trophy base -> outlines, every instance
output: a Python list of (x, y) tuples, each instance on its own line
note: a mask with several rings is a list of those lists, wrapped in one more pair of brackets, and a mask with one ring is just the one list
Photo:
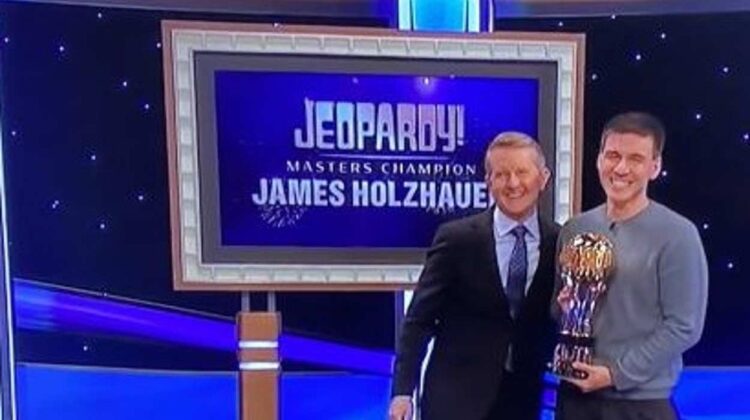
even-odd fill
[(593, 337), (587, 336), (575, 336), (568, 334), (560, 334), (558, 338), (558, 344), (555, 349), (553, 361), (551, 365), (552, 372), (558, 376), (566, 378), (579, 379), (584, 379), (588, 378), (588, 373), (573, 367), (574, 362), (579, 362), (591, 365), (594, 346), (594, 341)]
[(565, 361), (563, 362), (553, 363), (551, 367), (552, 372), (556, 375), (563, 378), (579, 379), (583, 380), (588, 378), (588, 373), (584, 371), (573, 368), (573, 361)]

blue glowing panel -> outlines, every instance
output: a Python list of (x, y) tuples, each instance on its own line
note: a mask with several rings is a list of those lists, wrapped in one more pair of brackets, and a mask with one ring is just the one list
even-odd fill
[[(236, 372), (169, 372), (28, 365), (19, 367), (19, 414), (25, 420), (61, 420), (104, 419), (111, 420), (160, 419), (232, 420), (238, 418), (238, 384)], [(382, 420), (389, 399), (389, 378), (381, 376), (334, 374), (284, 374), (281, 381), (281, 420), (349, 420)]]
[(14, 291), (16, 310), (17, 326), (24, 329), (48, 331), (62, 331), (105, 334), (126, 337), (144, 338), (176, 344), (231, 351), (237, 348), (234, 322), (192, 315), (151, 306), (139, 305), (124, 301), (91, 296), (47, 288), (26, 281), (16, 280)]
[(283, 334), (279, 340), (281, 355), (283, 359), (299, 361), (356, 372), (364, 372), (377, 374), (390, 377), (394, 357), (392, 352), (373, 350), (340, 344), (328, 341), (307, 338), (290, 334)]
[(687, 420), (716, 419), (729, 420), (750, 419), (750, 399), (746, 398), (750, 390), (750, 368), (721, 368), (692, 368), (684, 371), (675, 393), (675, 402), (680, 411), (682, 419)]
[[(176, 372), (105, 369), (24, 364), (18, 368), (19, 414), (23, 420), (135, 419), (197, 419), (228, 420), (237, 418), (237, 377), (235, 372)], [(349, 420), (381, 420), (386, 412), (389, 397), (390, 379), (383, 375), (316, 374), (283, 374), (281, 382), (281, 420)], [(750, 390), (750, 369), (687, 369), (674, 397), (683, 420), (737, 420), (750, 418), (750, 405), (744, 397)], [(541, 419), (552, 420), (555, 415), (548, 409), (541, 414)]]
[[(186, 313), (109, 298), (78, 294), (43, 286), (26, 280), (15, 279), (14, 294), (17, 325), (20, 329), (42, 331), (60, 331), (118, 336), (124, 339), (135, 338), (152, 340), (165, 343), (233, 352), (237, 349), (236, 326), (232, 320), (214, 319)], [(373, 350), (284, 333), (278, 338), (282, 359), (354, 371), (390, 375), (393, 356), (391, 352)]]
[(237, 386), (236, 375), (227, 373), (175, 373), (144, 371), (29, 365), (20, 365), (18, 371), (19, 405), (19, 417), (26, 420), (69, 420), (92, 419), (122, 420), (143, 419), (205, 419), (228, 420), (237, 418)]
[(440, 1), (430, 0), (410, 0), (413, 27), (410, 29), (420, 31), (450, 31), (463, 32), (467, 30), (467, 25), (469, 8), (467, 0), (444, 0)]
[(306, 420), (310, 419), (341, 420), (384, 420), (390, 396), (390, 378), (382, 376), (367, 376), (340, 374), (300, 374), (298, 375), (285, 375), (282, 381), (282, 420)]
[(491, 31), (491, 22), (493, 17), (491, 0), (398, 0), (398, 27), (402, 30), (425, 31), (458, 32), (486, 32)]
[(539, 82), (534, 78), (353, 74), (240, 71), (215, 71), (216, 129), (218, 156), (221, 246), (286, 246), (332, 248), (356, 247), (373, 248), (426, 248), (439, 222), (480, 211), (489, 205), (482, 164), (485, 147), (497, 133), (507, 130), (521, 131), (536, 137), (538, 129)]

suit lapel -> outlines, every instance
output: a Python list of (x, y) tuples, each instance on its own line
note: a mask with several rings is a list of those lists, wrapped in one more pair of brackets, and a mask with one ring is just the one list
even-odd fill
[[(544, 293), (545, 287), (549, 285), (553, 281), (552, 276), (554, 275), (554, 261), (556, 261), (554, 255), (556, 251), (556, 233), (553, 227), (543, 219), (539, 219), (540, 233), (540, 250), (539, 259), (536, 270), (533, 277), (532, 283), (525, 297), (523, 306), (528, 302), (533, 301), (535, 296), (540, 293)], [(550, 261), (553, 262), (550, 268)]]
[(500, 307), (505, 309), (508, 314), (509, 308), (506, 296), (502, 286), (501, 275), (499, 270), (496, 249), (493, 224), (493, 218), (494, 206), (483, 213), (480, 219), (479, 233), (481, 238), (482, 251), (486, 256), (483, 260), (488, 262), (487, 272), (490, 274), (486, 277), (488, 283), (487, 286), (500, 301)]

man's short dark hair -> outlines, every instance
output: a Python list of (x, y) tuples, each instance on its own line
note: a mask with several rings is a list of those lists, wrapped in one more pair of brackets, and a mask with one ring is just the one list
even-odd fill
[(660, 157), (663, 151), (665, 142), (665, 131), (664, 126), (658, 118), (650, 114), (642, 112), (625, 112), (617, 115), (611, 118), (604, 126), (600, 142), (600, 153), (604, 148), (606, 139), (611, 133), (628, 134), (636, 134), (645, 137), (651, 137), (653, 141), (653, 149), (654, 153), (653, 157)]

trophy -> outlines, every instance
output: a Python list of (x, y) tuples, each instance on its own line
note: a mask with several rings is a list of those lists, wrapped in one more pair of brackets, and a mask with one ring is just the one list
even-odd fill
[(559, 341), (555, 348), (551, 369), (557, 375), (585, 380), (586, 373), (572, 367), (574, 362), (592, 363), (594, 344), (592, 320), (597, 303), (607, 289), (607, 279), (613, 268), (614, 260), (612, 243), (606, 236), (596, 233), (581, 233), (570, 239), (564, 246), (559, 255), (560, 273), (569, 297), (567, 307), (568, 311), (563, 310), (560, 325)]

